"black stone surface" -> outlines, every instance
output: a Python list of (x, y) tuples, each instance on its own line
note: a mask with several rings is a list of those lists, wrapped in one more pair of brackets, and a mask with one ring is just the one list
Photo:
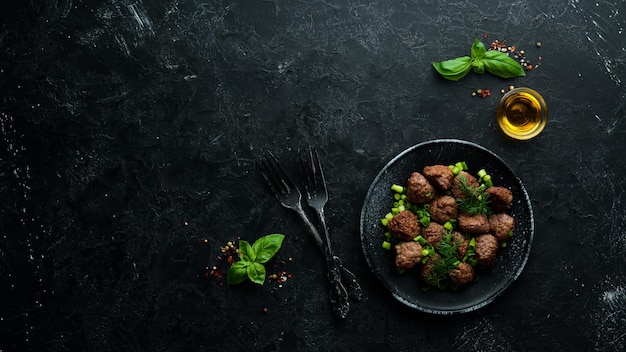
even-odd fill
[[(546, 351), (622, 351), (626, 344), (626, 253), (625, 216), (626, 129), (625, 2), (542, 1), (368, 1), (27, 0), (0, 2), (0, 326), (2, 351), (155, 351)], [(502, 157), (524, 182), (535, 210), (535, 238), (527, 267), (517, 281), (493, 303), (474, 313), (447, 318), (415, 312), (398, 303), (368, 269), (359, 241), (359, 213), (369, 184), (382, 166), (401, 151), (417, 143), (436, 138), (458, 138), (478, 143)], [(365, 295), (343, 322), (332, 317), (322, 256), (296, 215), (276, 203), (259, 175), (255, 162), (265, 148), (273, 150), (284, 164), (294, 159), (298, 149), (313, 143), (322, 151), (330, 195), (326, 210), (337, 252), (360, 279)], [(225, 269), (228, 264), (215, 259), (224, 243), (279, 232), (288, 236), (269, 271), (293, 275), (281, 285), (271, 279), (263, 285), (221, 286), (209, 273), (213, 265)], [(527, 58), (540, 66), (525, 77), (507, 80), (472, 73), (458, 82), (445, 81), (435, 73), (429, 63), (467, 54), (475, 37), (488, 44), (497, 38), (526, 51)], [(526, 143), (509, 140), (497, 129), (494, 114), (501, 90), (511, 85), (532, 87), (543, 94), (549, 109), (549, 122), (543, 133)], [(492, 95), (482, 100), (470, 94), (478, 88), (490, 88)]]

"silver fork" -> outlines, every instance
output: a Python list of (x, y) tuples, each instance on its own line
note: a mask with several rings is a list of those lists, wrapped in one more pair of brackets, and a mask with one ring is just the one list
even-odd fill
[(324, 250), (328, 252), (332, 256), (336, 266), (340, 269), (344, 279), (343, 282), (348, 284), (349, 295), (352, 300), (360, 300), (362, 295), (362, 290), (354, 274), (344, 266), (340, 258), (333, 252), (329, 233), (325, 218), (324, 207), (328, 200), (328, 194), (326, 182), (318, 152), (314, 146), (309, 146), (300, 152), (300, 169), (302, 177), (302, 183), (305, 191), (307, 204), (315, 210), (319, 220), (323, 229), (325, 244)]
[(349, 296), (347, 290), (341, 282), (341, 272), (332, 254), (324, 244), (321, 236), (304, 211), (301, 204), (301, 193), (282, 168), (273, 154), (268, 150), (259, 163), (261, 173), (275, 196), (284, 207), (294, 210), (302, 219), (313, 236), (315, 241), (324, 253), (327, 267), (327, 275), (331, 288), (329, 297), (335, 313), (341, 318), (345, 318), (349, 310)]

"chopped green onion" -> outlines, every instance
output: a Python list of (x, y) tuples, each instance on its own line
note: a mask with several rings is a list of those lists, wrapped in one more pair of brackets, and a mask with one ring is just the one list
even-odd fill
[(387, 213), (385, 217), (386, 219), (391, 220), (393, 218), (393, 214), (390, 212), (391, 213)]
[(507, 233), (508, 236), (511, 237), (513, 236), (513, 231), (511, 230), (510, 229)]
[(397, 215), (399, 212), (399, 208), (395, 207), (391, 209), (391, 213), (394, 215)]
[(397, 201), (401, 200), (401, 194), (399, 193), (394, 193), (394, 199)]
[(428, 204), (424, 204), (423, 207), (423, 209), (427, 211), (429, 209), (430, 205)]
[(419, 245), (425, 245), (427, 242), (425, 238), (420, 235), (419, 235), (415, 237), (414, 240), (415, 241), (419, 243), (421, 244)]
[(458, 267), (459, 266), (461, 262), (457, 260), (458, 261), (456, 261), (452, 264), (456, 267)]
[(447, 221), (443, 226), (445, 229), (449, 231), (453, 229), (453, 226), (451, 222), (449, 221)]
[(391, 243), (387, 241), (383, 241), (382, 244), (382, 248), (388, 250), (392, 249), (391, 248)]
[(428, 227), (430, 224), (430, 217), (428, 216), (423, 216), (425, 217), (421, 217), (419, 221), (422, 226), (424, 227)]
[(476, 241), (474, 237), (473, 236), (470, 240), (468, 247), (470, 248), (474, 248), (476, 244)]
[(423, 257), (427, 257), (430, 253), (431, 252), (427, 249), (423, 249), (421, 253)]
[(480, 169), (482, 170), (479, 170), (477, 174), (481, 180), (485, 175), (486, 177), (487, 173), (485, 169)]
[(405, 210), (406, 210), (406, 209), (404, 205), (399, 205), (398, 207), (398, 211), (401, 212)]
[(502, 248), (506, 247), (507, 245), (506, 241), (505, 243), (504, 241), (501, 245)]
[(389, 219), (385, 218), (381, 219), (381, 224), (386, 227), (387, 226), (388, 226)]
[(453, 176), (454, 175), (458, 175), (461, 170), (456, 166), (455, 165), (452, 169)]
[(391, 189), (395, 192), (400, 193), (404, 193), (404, 187), (400, 185), (394, 184), (391, 187)]
[(486, 181), (484, 183), (487, 188), (491, 187), (493, 186), (493, 182), (490, 180)]
[(485, 182), (487, 182), (491, 180), (491, 176), (487, 174), (488, 175), (483, 176), (482, 179)]
[(390, 240), (392, 236), (391, 237), (391, 233), (387, 231), (387, 232), (384, 233), (384, 236), (386, 240)]

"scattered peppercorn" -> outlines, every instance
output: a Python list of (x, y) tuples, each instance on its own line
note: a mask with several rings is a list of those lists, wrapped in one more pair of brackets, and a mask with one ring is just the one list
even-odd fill
[(541, 47), (542, 45), (542, 43), (541, 42), (537, 42), (536, 45), (536, 47)]

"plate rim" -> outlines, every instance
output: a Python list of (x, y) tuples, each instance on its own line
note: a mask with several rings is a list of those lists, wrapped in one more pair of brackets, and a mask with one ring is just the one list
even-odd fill
[[(529, 258), (534, 236), (534, 214), (531, 201), (527, 191), (521, 180), (513, 170), (502, 158), (492, 151), (476, 143), (466, 140), (450, 138), (442, 138), (424, 141), (409, 147), (397, 154), (386, 163), (378, 172), (370, 184), (366, 193), (360, 215), (360, 222), (359, 226), (361, 245), (362, 250), (370, 269), (382, 284), (386, 288), (390, 291), (391, 295), (398, 301), (409, 307), (426, 313), (438, 315), (449, 315), (473, 312), (491, 303), (512, 285), (519, 277), (523, 271)], [(513, 176), (523, 195), (524, 205), (528, 208), (529, 214), (529, 230), (527, 250), (518, 268), (506, 283), (498, 290), (481, 302), (466, 307), (449, 309), (434, 309), (422, 306), (409, 301), (392, 290), (374, 267), (370, 254), (366, 252), (364, 230), (367, 202), (371, 197), (375, 187), (386, 171), (407, 154), (417, 149), (426, 146), (435, 144), (461, 144), (476, 148), (484, 152), (489, 154), (505, 167)]]

